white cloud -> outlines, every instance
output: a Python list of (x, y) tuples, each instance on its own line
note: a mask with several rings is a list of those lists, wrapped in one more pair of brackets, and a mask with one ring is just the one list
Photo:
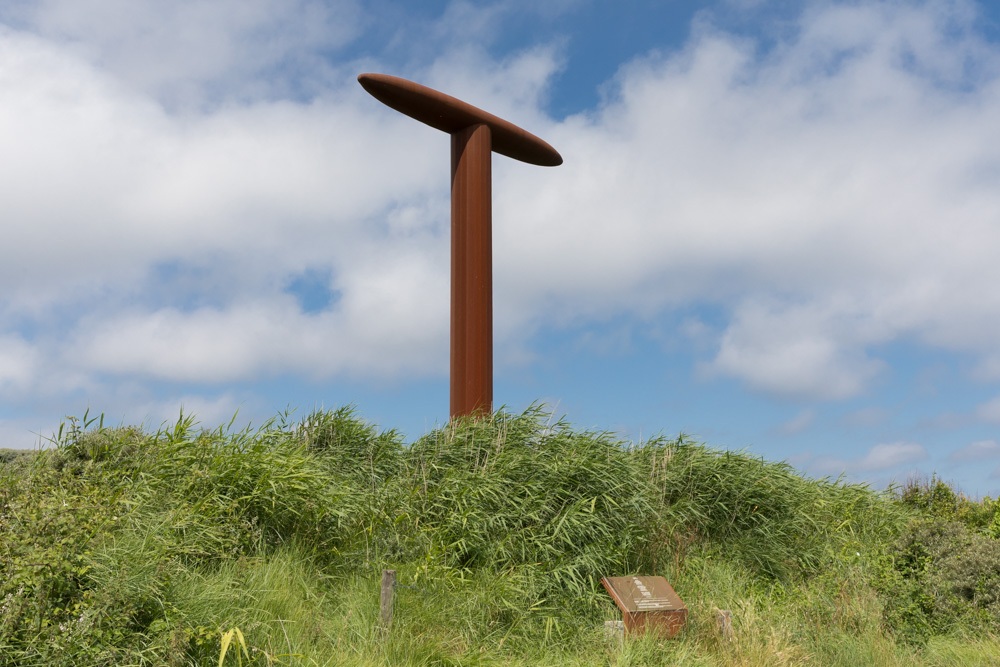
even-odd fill
[(58, 430), (58, 425), (47, 424), (41, 425), (39, 421), (33, 421), (25, 419), (0, 419), (0, 448), (19, 449), (34, 449), (47, 447), (48, 441)]
[(1000, 353), (986, 353), (980, 361), (980, 362), (970, 375), (976, 379), (985, 382), (994, 382), (1000, 379)]
[[(101, 413), (95, 413), (96, 405), (78, 405), (67, 413), (53, 406), (48, 415), (60, 415), (65, 428), (71, 414), (81, 420), (85, 410), (89, 410), (89, 418), (101, 419), (104, 426), (133, 425), (152, 433), (162, 428), (172, 427), (181, 415), (194, 416), (198, 424), (211, 428), (227, 424), (232, 420), (234, 428), (244, 428), (252, 418), (244, 413), (269, 416), (263, 406), (257, 405), (246, 406), (228, 391), (216, 396), (196, 394), (181, 395), (171, 398), (147, 400), (141, 397), (144, 389), (132, 386), (122, 391), (101, 388), (92, 397), (100, 401)], [(51, 446), (60, 430), (60, 423), (50, 417), (40, 418), (14, 417), (0, 420), (0, 448), (33, 449)]]
[(1000, 174), (1000, 141), (1000, 130), (994, 120), (1000, 110), (1000, 50), (977, 38), (966, 3), (945, 3), (917, 6), (892, 4), (840, 6), (818, 5), (804, 15), (798, 32), (762, 56), (751, 43), (702, 27), (683, 54), (653, 55), (622, 69), (618, 94), (596, 113), (571, 118), (544, 133), (567, 159), (552, 175), (510, 169), (497, 187), (497, 249), (513, 259), (498, 270), (498, 285), (552, 317), (630, 311), (644, 314), (680, 303), (719, 303), (733, 313), (706, 371), (740, 378), (755, 388), (777, 394), (836, 400), (864, 393), (885, 366), (868, 350), (903, 337), (929, 346), (987, 355), (1000, 337), (1000, 295), (983, 287), (1000, 280), (1000, 271), (990, 251), (1000, 243), (1000, 197), (989, 174)]
[(13, 336), (0, 336), (0, 393), (25, 391), (31, 387), (31, 382), (37, 374), (39, 362), (37, 350), (31, 345), (21, 338)]
[[(408, 206), (419, 205), (436, 184), (434, 167), (440, 162), (441, 188), (446, 188), (447, 162), (430, 159), (425, 137), (413, 137), (408, 118), (379, 123), (361, 103), (370, 102), (356, 83), (339, 95), (307, 105), (279, 102), (227, 109), (201, 117), (181, 118), (167, 116), (155, 105), (118, 87), (114, 80), (36, 38), (2, 34), (0, 38), (0, 78), (6, 92), (0, 110), (0, 142), (7, 157), (0, 166), (0, 193), (9, 221), (6, 242), (0, 250), (0, 275), (8, 302), (29, 309), (73, 296), (85, 288), (103, 290), (139, 279), (154, 264), (179, 258), (194, 262), (206, 256), (223, 271), (236, 269), (250, 276), (299, 269), (302, 264), (355, 258), (359, 244), (382, 235), (369, 219), (393, 208), (393, 197), (406, 197)], [(402, 142), (414, 148), (415, 154), (404, 162), (389, 148)]]
[(866, 456), (859, 460), (852, 466), (855, 470), (865, 472), (883, 470), (927, 459), (926, 449), (920, 444), (909, 442), (897, 442), (886, 444), (880, 444), (873, 447)]
[(246, 99), (291, 92), (281, 84), (302, 84), (303, 77), (316, 77), (322, 71), (324, 62), (315, 52), (340, 47), (358, 35), (362, 14), (355, 0), (174, 0), (166, 3), (153, 0), (37, 0), (9, 5), (0, 11), (0, 19), (21, 26), (47, 39), (65, 44), (75, 55), (114, 76), (136, 90), (148, 93), (165, 104), (187, 106), (233, 95)]
[(1000, 423), (1000, 396), (999, 396), (979, 405), (976, 409), (976, 416), (981, 420), (992, 423)]
[(94, 372), (153, 377), (179, 382), (218, 383), (291, 372), (314, 378), (346, 373), (386, 377), (415, 374), (441, 375), (447, 372), (447, 278), (424, 256), (414, 253), (397, 257), (386, 265), (369, 261), (344, 280), (344, 294), (333, 310), (304, 315), (292, 297), (260, 298), (222, 308), (203, 307), (189, 312), (170, 307), (155, 311), (135, 311), (96, 320), (80, 333), (72, 354)]
[[(154, 432), (159, 428), (172, 426), (182, 415), (194, 417), (198, 423), (210, 428), (228, 424), (232, 419), (235, 428), (245, 426), (245, 420), (241, 420), (239, 413), (241, 407), (230, 392), (217, 396), (189, 395), (137, 405), (129, 408), (131, 418), (142, 420), (148, 430)], [(139, 423), (134, 420), (126, 423)]]
[(920, 444), (912, 442), (895, 442), (874, 445), (863, 457), (855, 458), (819, 457), (811, 462), (808, 467), (823, 474), (836, 475), (843, 473), (855, 475), (861, 475), (889, 470), (926, 460), (928, 456), (926, 449)]
[(791, 419), (781, 424), (775, 429), (779, 434), (789, 436), (799, 434), (809, 429), (815, 421), (816, 413), (814, 409), (804, 409)]
[(854, 411), (844, 416), (841, 422), (845, 425), (852, 428), (873, 428), (884, 424), (892, 417), (892, 411), (884, 408), (876, 407), (866, 407)]
[[(778, 395), (830, 400), (863, 394), (886, 367), (872, 349), (900, 339), (996, 359), (1000, 329), (1000, 267), (993, 256), (1000, 243), (1000, 125), (1000, 49), (976, 37), (968, 3), (813, 5), (771, 52), (700, 23), (683, 52), (651, 54), (623, 67), (603, 107), (556, 123), (541, 111), (549, 82), (562, 64), (558, 45), (540, 46), (497, 61), (464, 41), (441, 44), (442, 58), (409, 75), (516, 121), (553, 144), (567, 160), (561, 168), (542, 169), (497, 157), (494, 162), (495, 307), (498, 345), (516, 349), (540, 326), (625, 315), (647, 322), (673, 307), (708, 303), (724, 312), (723, 324), (700, 330), (712, 343), (702, 370)], [(353, 4), (267, 1), (170, 4), (48, 0), (0, 17), (19, 28), (0, 30), (0, 146), (0, 190), (7, 236), (0, 252), (4, 339), (20, 342), (7, 351), (0, 381), (30, 395), (40, 358), (58, 363), (79, 387), (92, 377), (147, 377), (209, 384), (282, 371), (323, 378), (339, 374), (440, 374), (447, 363), (447, 138), (381, 106), (349, 78), (318, 67), (307, 96), (284, 95), (276, 70), (313, 71), (312, 53), (344, 44), (357, 34)], [(280, 288), (306, 267), (328, 270), (340, 300), (327, 312), (305, 316)], [(156, 285), (164, 266), (180, 266), (187, 277)], [(30, 324), (52, 327), (46, 339), (26, 334)], [(446, 22), (472, 7), (455, 4)], [(171, 99), (185, 110), (163, 109)]]
[(958, 462), (980, 461), (997, 458), (1000, 458), (1000, 444), (993, 440), (982, 440), (973, 442), (966, 446), (951, 453), (948, 457), (947, 461)]
[(733, 320), (722, 338), (717, 357), (706, 368), (706, 373), (730, 375), (742, 378), (752, 386), (774, 393), (806, 398), (839, 399), (859, 394), (883, 366), (879, 361), (867, 358), (855, 340), (864, 335), (865, 323), (834, 313), (824, 312), (814, 304), (804, 307), (767, 306), (746, 301), (737, 311)]
[(0, 397), (8, 409), (15, 404), (31, 403), (37, 399), (53, 397), (88, 388), (94, 383), (85, 372), (72, 363), (64, 365), (59, 347), (50, 341), (37, 342), (18, 335), (0, 335)]

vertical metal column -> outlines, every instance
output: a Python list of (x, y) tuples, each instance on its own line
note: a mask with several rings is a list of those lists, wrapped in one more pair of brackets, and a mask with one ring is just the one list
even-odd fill
[(452, 227), (450, 387), (450, 418), (491, 414), (493, 401), (492, 234), (491, 195), (491, 155), (494, 151), (520, 161), (543, 166), (557, 166), (563, 162), (559, 153), (544, 141), (513, 124), (455, 98), (405, 79), (382, 74), (364, 73), (357, 78), (368, 92), (388, 106), (451, 136), (452, 196)]
[(451, 134), (452, 202), (451, 225), (452, 244), (451, 293), (450, 417), (491, 413), (493, 400), (492, 234), (491, 194), (491, 165), (492, 145), (490, 128), (484, 124), (475, 124)]

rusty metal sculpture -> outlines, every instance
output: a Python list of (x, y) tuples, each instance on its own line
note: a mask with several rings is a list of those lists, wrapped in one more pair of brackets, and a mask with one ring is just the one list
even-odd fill
[(450, 414), (453, 418), (492, 411), (493, 384), (491, 152), (496, 152), (520, 161), (543, 166), (557, 166), (563, 162), (559, 153), (544, 141), (511, 123), (455, 98), (399, 77), (369, 73), (358, 76), (359, 83), (377, 99), (395, 110), (451, 135), (451, 173), (452, 177), (451, 230), (452, 235), (451, 286)]

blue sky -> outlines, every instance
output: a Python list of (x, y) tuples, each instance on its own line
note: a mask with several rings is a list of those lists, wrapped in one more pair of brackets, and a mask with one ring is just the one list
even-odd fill
[(0, 445), (32, 448), (69, 414), (103, 412), (108, 420), (156, 427), (186, 410), (211, 428), (233, 417), (258, 423), (290, 406), (301, 413), (353, 403), (365, 418), (415, 437), (448, 419), (448, 138), (380, 105), (356, 84), (359, 72), (391, 73), (437, 88), (519, 124), (558, 148), (566, 162), (549, 170), (494, 156), (495, 401), (517, 412), (538, 401), (578, 427), (611, 430), (631, 439), (684, 432), (710, 445), (788, 461), (811, 476), (840, 475), (877, 486), (935, 473), (973, 495), (1000, 493), (1000, 69), (1000, 9), (976, 2), (597, 2), (593, 0), (434, 2), (323, 0), (14, 0), (0, 4), (0, 220)]

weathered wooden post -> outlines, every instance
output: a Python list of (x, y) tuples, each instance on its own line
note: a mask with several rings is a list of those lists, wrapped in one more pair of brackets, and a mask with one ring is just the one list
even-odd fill
[(450, 414), (451, 418), (492, 412), (493, 398), (491, 157), (493, 151), (521, 161), (543, 166), (557, 166), (563, 162), (559, 153), (544, 141), (511, 123), (455, 98), (413, 82), (389, 75), (368, 73), (359, 75), (358, 80), (369, 93), (388, 106), (428, 125), (451, 135), (452, 205), (450, 395)]
[(719, 610), (717, 617), (721, 639), (726, 642), (732, 641), (733, 637), (732, 619), (731, 610)]
[(388, 631), (391, 625), (393, 613), (393, 593), (395, 585), (396, 575), (396, 570), (382, 570), (380, 602), (381, 624), (384, 631)]

